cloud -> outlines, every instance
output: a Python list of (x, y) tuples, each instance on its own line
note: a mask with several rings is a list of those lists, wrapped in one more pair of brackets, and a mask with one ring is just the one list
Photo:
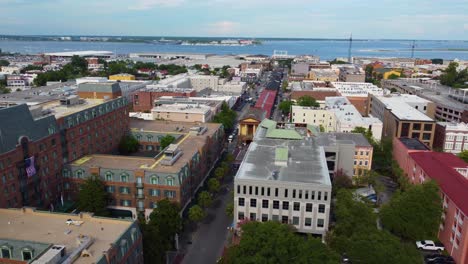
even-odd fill
[(230, 21), (218, 21), (216, 22), (208, 25), (207, 32), (207, 33), (215, 35), (228, 35), (237, 34), (239, 31), (240, 24), (236, 22)]
[(180, 5), (184, 3), (184, 0), (136, 0), (136, 2), (133, 6), (131, 5), (130, 4), (129, 9), (134, 10), (146, 10), (154, 8), (159, 6), (160, 7), (175, 7)]

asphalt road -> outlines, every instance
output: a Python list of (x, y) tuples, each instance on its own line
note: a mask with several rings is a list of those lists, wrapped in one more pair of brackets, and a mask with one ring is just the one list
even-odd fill
[[(200, 223), (197, 230), (193, 235), (192, 245), (190, 245), (182, 263), (187, 264), (201, 264), (199, 263), (208, 264), (215, 263), (221, 257), (228, 233), (228, 228), (232, 222), (232, 218), (226, 215), (225, 211), (227, 204), (231, 198), (230, 193), (225, 186), (222, 192), (214, 202), (212, 207), (207, 210), (207, 215), (204, 221)], [(229, 186), (229, 190), (232, 190), (232, 181), (226, 186)]]

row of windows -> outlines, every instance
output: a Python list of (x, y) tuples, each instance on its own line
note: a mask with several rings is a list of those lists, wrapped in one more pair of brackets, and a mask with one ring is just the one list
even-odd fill
[(361, 166), (363, 165), (368, 166), (368, 161), (366, 160), (362, 161), (364, 160), (358, 160), (360, 161), (354, 160), (354, 165), (358, 165)]
[[(1, 258), (8, 259), (13, 259), (12, 248), (11, 246), (3, 245), (5, 246), (1, 246), (0, 255)], [(21, 256), (23, 261), (28, 261), (33, 259), (34, 253), (32, 249), (27, 247), (26, 247), (21, 250)]]
[[(292, 205), (293, 211), (300, 211), (300, 203), (298, 202), (293, 202), (291, 203)], [(286, 201), (282, 201), (282, 206), (281, 208), (284, 210), (289, 210), (290, 207), (290, 202)], [(280, 209), (280, 205), (280, 201), (277, 200), (273, 200), (272, 204), (272, 208), (275, 209)], [(262, 208), (268, 209), (270, 205), (270, 204), (269, 200), (263, 200), (265, 199), (261, 200), (262, 204)], [(250, 207), (256, 208), (257, 206), (257, 199), (251, 197), (250, 202)], [(321, 213), (325, 213), (326, 204), (319, 204), (318, 207), (318, 212)], [(305, 208), (306, 212), (312, 212), (313, 208), (313, 204), (311, 203), (306, 203), (306, 204)], [(245, 198), (239, 196), (238, 201), (238, 205), (242, 207), (245, 206)]]
[[(288, 216), (281, 216), (281, 220), (278, 215), (272, 215), (271, 219), (269, 219), (269, 215), (267, 214), (262, 214), (260, 219), (257, 218), (257, 214), (255, 213), (250, 213), (249, 218), (251, 220), (260, 220), (263, 222), (270, 221), (268, 220), (276, 221), (280, 221), (284, 224), (291, 224), (297, 226), (301, 225), (300, 224), (300, 218), (295, 216), (291, 218), (290, 220)], [(325, 220), (321, 218), (318, 218), (316, 223), (316, 227), (319, 228), (323, 228), (324, 226)], [(309, 227), (313, 226), (312, 225), (312, 218), (304, 218), (304, 226)], [(245, 213), (240, 211), (238, 213), (238, 220), (244, 220), (245, 218)]]
[[(117, 181), (124, 182), (129, 182), (130, 178), (130, 176), (126, 173), (121, 173), (119, 178), (118, 176), (116, 181), (116, 179), (114, 175), (114, 173), (109, 171), (105, 173), (105, 180), (109, 182), (113, 182)], [(150, 177), (149, 182), (150, 184), (154, 184), (157, 185), (162, 184), (162, 183), (159, 176), (154, 175)], [(174, 186), (174, 178), (171, 176), (166, 176), (164, 180), (165, 185), (170, 186)], [(85, 176), (85, 171), (81, 169), (79, 169), (75, 171), (74, 176), (76, 178), (84, 178)], [(64, 169), (63, 173), (64, 177), (70, 177), (69, 171)], [(137, 182), (141, 184), (141, 178), (137, 176)]]
[[(447, 142), (449, 143), (445, 143), (444, 148), (447, 150), (462, 150), (462, 143), (455, 143), (455, 144), (452, 142)], [(464, 150), (468, 149), (468, 142), (463, 144), (463, 150)]]
[[(288, 198), (288, 195), (291, 194), (291, 197), (294, 198), (302, 199), (321, 200), (328, 201), (328, 192), (316, 191), (303, 190), (291, 189), (284, 189), (283, 193), (283, 197)], [(270, 196), (279, 197), (279, 188), (261, 187), (255, 186), (237, 185), (237, 194), (241, 194), (258, 195), (270, 197)]]
[(98, 116), (98, 112), (100, 116), (101, 115), (108, 113), (113, 110), (117, 108), (120, 108), (125, 103), (121, 100), (116, 100), (109, 103), (102, 105), (98, 106), (90, 110), (84, 111), (84, 113), (78, 113), (73, 117), (74, 116), (67, 117), (66, 121), (68, 128), (70, 128), (81, 123), (83, 121), (87, 121)]
[[(157, 189), (149, 189), (148, 191), (148, 195), (150, 196), (157, 197), (161, 196), (161, 190)], [(176, 196), (176, 191), (166, 190), (164, 190), (164, 197), (167, 198), (175, 198)], [(131, 190), (130, 187), (119, 187), (118, 189), (120, 194), (131, 194)], [(116, 188), (114, 187), (116, 186), (109, 185), (107, 186), (106, 187), (106, 191), (109, 193), (115, 193)], [(138, 195), (143, 195), (143, 193), (140, 189), (136, 191)]]
[(364, 156), (365, 153), (365, 156), (369, 156), (370, 152), (368, 151), (358, 151), (360, 152), (356, 151), (355, 152), (355, 156), (360, 155), (360, 156)]

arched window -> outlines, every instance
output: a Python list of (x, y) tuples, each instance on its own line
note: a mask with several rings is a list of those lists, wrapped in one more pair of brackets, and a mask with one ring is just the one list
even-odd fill
[(113, 173), (109, 171), (105, 173), (105, 177), (106, 181), (113, 181)]
[(153, 175), (152, 177), (151, 175), (150, 182), (152, 184), (159, 184), (159, 177), (155, 175)]
[(170, 176), (169, 176), (167, 177), (166, 178), (166, 185), (170, 186), (174, 186), (174, 178)]
[(121, 182), (128, 182), (129, 178), (128, 174), (124, 173), (122, 174), (121, 175)]
[(84, 171), (80, 169), (75, 172), (75, 177), (78, 178), (82, 178), (84, 175)]
[(12, 258), (12, 247), (8, 245), (4, 245), (0, 247), (0, 257), (5, 259), (9, 259)]
[(30, 247), (26, 247), (21, 250), (22, 254), (22, 260), (24, 261), (28, 261), (33, 259), (33, 249), (29, 248)]
[(69, 171), (67, 169), (63, 169), (63, 175), (66, 179), (67, 178), (71, 175), (69, 175)]

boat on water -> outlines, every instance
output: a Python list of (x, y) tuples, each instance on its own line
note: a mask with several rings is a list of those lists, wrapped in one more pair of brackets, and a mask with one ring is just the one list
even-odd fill
[(182, 44), (182, 41), (180, 40), (174, 40), (162, 38), (158, 40), (154, 40), (150, 42), (154, 44), (171, 45), (178, 45)]

